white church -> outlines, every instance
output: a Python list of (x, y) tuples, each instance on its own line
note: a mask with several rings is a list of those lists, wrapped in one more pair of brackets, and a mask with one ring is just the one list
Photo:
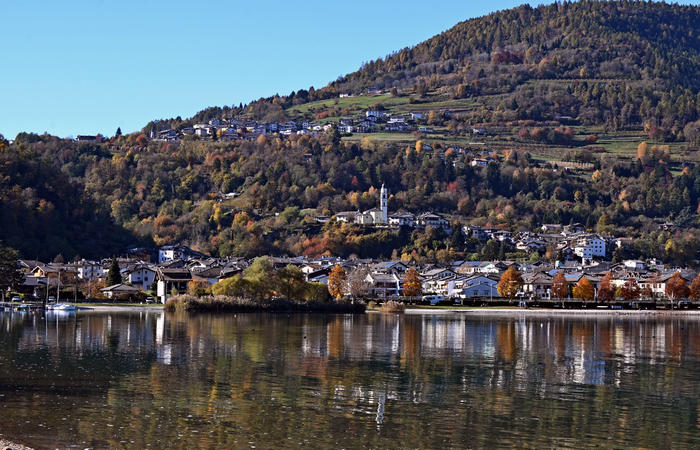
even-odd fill
[(379, 208), (373, 208), (364, 212), (356, 211), (349, 211), (336, 214), (336, 220), (341, 222), (361, 224), (366, 225), (389, 224), (388, 209), (388, 191), (382, 183), (380, 194), (380, 203)]
[(417, 216), (411, 213), (404, 211), (399, 211), (389, 216), (388, 211), (388, 191), (382, 183), (380, 194), (380, 204), (378, 208), (373, 208), (363, 212), (357, 211), (349, 211), (337, 213), (335, 216), (336, 221), (346, 223), (352, 223), (364, 225), (386, 225), (394, 227), (403, 226), (407, 226), (413, 228), (424, 228), (428, 226), (435, 228), (443, 228), (446, 232), (451, 233), (450, 225), (448, 221), (436, 214), (428, 212), (423, 213)]

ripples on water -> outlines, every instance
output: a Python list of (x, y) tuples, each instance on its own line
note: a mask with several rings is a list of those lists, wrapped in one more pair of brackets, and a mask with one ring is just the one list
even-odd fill
[(405, 447), (420, 448), (526, 446), (539, 447), (624, 446), (697, 448), (700, 444), (698, 405), (700, 366), (700, 320), (695, 318), (543, 317), (522, 316), (368, 315), (167, 315), (160, 312), (48, 314), (0, 313), (0, 428), (2, 435), (38, 447), (58, 446), (156, 448), (187, 446), (220, 448), (339, 447)]

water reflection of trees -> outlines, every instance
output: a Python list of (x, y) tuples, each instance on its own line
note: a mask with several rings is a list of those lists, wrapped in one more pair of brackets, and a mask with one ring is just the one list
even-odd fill
[[(138, 447), (158, 440), (172, 444), (238, 446), (254, 442), (263, 447), (286, 441), (291, 445), (436, 447), (441, 445), (492, 446), (526, 441), (536, 445), (609, 444), (608, 436), (624, 445), (662, 446), (689, 441), (699, 428), (695, 381), (700, 369), (700, 321), (679, 319), (559, 318), (450, 317), (372, 314), (357, 316), (239, 314), (218, 316), (154, 315), (95, 315), (53, 324), (33, 321), (22, 323), (0, 316), (2, 329), (9, 328), (0, 348), (4, 359), (57, 365), (54, 372), (90, 370), (96, 384), (106, 388), (104, 415), (81, 422), (80, 436), (96, 436), (86, 444), (120, 446), (123, 437)], [(108, 361), (105, 368), (92, 368), (91, 357)], [(67, 408), (77, 416), (83, 410)]]

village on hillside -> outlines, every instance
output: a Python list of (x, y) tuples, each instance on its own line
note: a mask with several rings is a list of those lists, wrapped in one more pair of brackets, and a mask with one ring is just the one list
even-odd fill
[[(166, 128), (160, 130), (156, 124), (147, 135), (150, 140), (176, 142), (189, 137), (215, 139), (223, 141), (246, 140), (255, 141), (260, 135), (267, 136), (288, 137), (292, 135), (310, 135), (314, 136), (334, 130), (343, 135), (378, 133), (402, 133), (417, 132), (423, 134), (431, 134), (437, 131), (428, 124), (428, 112), (420, 111), (392, 113), (370, 107), (361, 115), (340, 118), (337, 122), (320, 123), (302, 119), (268, 122), (242, 118), (218, 118), (178, 129)], [(100, 135), (78, 135), (75, 139), (81, 142), (92, 142), (101, 143), (107, 139)], [(487, 128), (474, 126), (471, 130), (472, 135), (479, 136), (487, 134)], [(443, 119), (450, 116), (450, 110), (442, 110), (438, 112)]]

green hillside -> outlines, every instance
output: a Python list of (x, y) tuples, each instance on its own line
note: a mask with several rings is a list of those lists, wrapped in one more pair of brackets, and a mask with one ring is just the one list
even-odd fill
[(499, 138), (487, 142), (510, 147), (515, 142), (537, 153), (532, 139), (519, 138), (518, 133), (524, 128), (566, 125), (582, 138), (595, 135), (604, 149), (616, 154), (633, 154), (636, 145), (627, 145), (628, 138), (670, 143), (678, 155), (683, 143), (700, 144), (700, 98), (698, 92), (700, 82), (700, 11), (698, 7), (636, 1), (601, 2), (584, 1), (548, 5), (532, 8), (526, 5), (464, 22), (422, 43), (376, 60), (320, 89), (301, 89), (288, 95), (262, 99), (240, 107), (209, 108), (186, 120), (168, 120), (159, 124), (177, 129), (217, 117), (242, 117), (261, 121), (306, 120), (321, 123), (336, 123), (342, 118), (360, 118), (368, 108), (380, 108), (393, 115), (415, 112), (434, 113), (436, 118), (431, 124), (448, 145), (472, 142), (471, 129), (477, 125), (494, 129)]

